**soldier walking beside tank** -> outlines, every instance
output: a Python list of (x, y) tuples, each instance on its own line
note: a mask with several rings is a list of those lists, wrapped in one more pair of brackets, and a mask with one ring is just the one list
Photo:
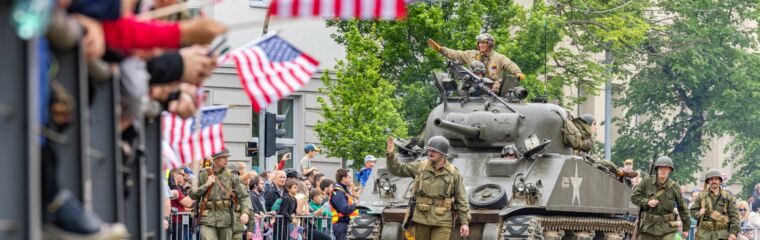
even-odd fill
[(387, 168), (393, 174), (400, 177), (414, 177), (413, 190), (416, 206), (409, 206), (414, 207), (412, 221), (414, 225), (414, 236), (416, 240), (439, 239), (449, 239), (453, 223), (458, 219), (461, 225), (459, 234), (463, 237), (469, 236), (469, 223), (470, 219), (469, 206), (462, 177), (457, 168), (447, 160), (447, 156), (450, 144), (446, 138), (439, 136), (434, 136), (427, 141), (428, 160), (406, 163), (400, 163), (395, 159), (393, 138), (389, 138), (387, 142)]
[(495, 44), (495, 39), (489, 33), (484, 33), (476, 36), (477, 46), (477, 50), (454, 50), (442, 46), (432, 39), (428, 39), (428, 44), (431, 48), (440, 53), (445, 57), (449, 59), (458, 61), (469, 66), (471, 65), (473, 61), (480, 61), (486, 66), (486, 74), (485, 76), (495, 81), (492, 87), (493, 90), (498, 93), (501, 85), (502, 73), (505, 69), (514, 75), (521, 81), (525, 79), (525, 76), (517, 65), (504, 55), (493, 51)]
[[(201, 210), (198, 220), (201, 226), (200, 231), (201, 239), (206, 239), (210, 240), (221, 239), (225, 240), (232, 239), (233, 231), (233, 221), (238, 221), (244, 225), (248, 222), (251, 209), (251, 205), (249, 196), (239, 177), (226, 168), (229, 156), (230, 156), (229, 150), (225, 149), (223, 151), (213, 156), (213, 167), (202, 169), (198, 174), (199, 187), (191, 192), (190, 197), (197, 200), (203, 197), (199, 205)], [(239, 219), (233, 219), (235, 211), (239, 209), (240, 213)]]
[(696, 236), (698, 240), (713, 240), (722, 239), (735, 240), (740, 232), (740, 219), (737, 208), (736, 199), (722, 188), (723, 179), (720, 172), (714, 169), (708, 171), (705, 175), (705, 181), (706, 189), (699, 194), (697, 198), (693, 200), (690, 210), (691, 214), (698, 220)]
[[(656, 173), (655, 177), (648, 177), (641, 182), (631, 197), (631, 201), (640, 208), (642, 212), (639, 221), (638, 240), (663, 239), (672, 240), (678, 229), (678, 219), (674, 209), (678, 208), (678, 213), (683, 226), (690, 226), (690, 218), (687, 207), (680, 192), (679, 185), (668, 177), (674, 169), (673, 160), (666, 156), (662, 156), (655, 161), (654, 166)], [(688, 236), (688, 231), (682, 231), (684, 239)]]

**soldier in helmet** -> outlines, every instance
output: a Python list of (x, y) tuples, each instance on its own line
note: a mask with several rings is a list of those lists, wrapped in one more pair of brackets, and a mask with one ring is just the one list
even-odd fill
[(487, 33), (483, 33), (476, 37), (477, 45), (477, 50), (467, 50), (463, 51), (450, 49), (442, 46), (432, 39), (428, 39), (428, 44), (431, 48), (440, 53), (447, 58), (461, 62), (470, 66), (473, 61), (481, 61), (485, 66), (485, 76), (495, 81), (492, 87), (494, 91), (498, 92), (501, 86), (502, 74), (504, 70), (508, 71), (517, 77), (521, 81), (525, 79), (525, 76), (517, 65), (505, 56), (492, 50), (494, 49), (495, 43), (494, 37)]
[[(487, 88), (492, 88), (494, 81), (485, 76), (486, 72), (485, 65), (481, 62), (476, 60), (470, 63), (470, 69), (476, 76), (480, 77), (482, 82), (484, 83)], [(465, 91), (470, 91), (469, 96), (480, 96), (486, 93), (479, 89), (471, 89), (471, 86), (466, 83), (461, 87)]]
[[(239, 221), (243, 226), (248, 222), (251, 211), (251, 204), (248, 192), (237, 175), (234, 174), (226, 167), (230, 153), (226, 147), (223, 151), (212, 156), (213, 160), (213, 166), (209, 169), (202, 169), (198, 175), (199, 186), (191, 192), (190, 197), (195, 200), (208, 196), (208, 199), (203, 199), (199, 206), (205, 207), (198, 217), (201, 239), (233, 239), (233, 221)], [(234, 211), (239, 211), (240, 213), (237, 218)], [(205, 194), (210, 191), (208, 195)]]
[(721, 174), (718, 170), (712, 169), (705, 174), (705, 190), (700, 193), (696, 199), (694, 199), (690, 209), (691, 214), (698, 220), (696, 233), (699, 240), (713, 240), (722, 239), (735, 240), (740, 232), (740, 216), (739, 216), (735, 198), (721, 187), (723, 180)]
[(596, 122), (594, 117), (590, 114), (584, 114), (579, 118), (586, 124), (581, 124), (577, 125), (582, 135), (582, 142), (580, 148), (577, 150), (587, 153), (591, 153), (591, 150), (593, 150), (594, 144), (593, 135), (596, 131)]
[[(679, 184), (668, 177), (674, 169), (673, 160), (666, 156), (662, 156), (657, 159), (654, 165), (656, 172), (656, 176), (647, 178), (642, 181), (636, 189), (631, 197), (631, 201), (641, 209), (641, 217), (639, 220), (638, 239), (644, 240), (657, 239), (673, 239), (678, 230), (679, 221), (677, 215), (673, 210), (677, 208), (680, 216), (681, 226), (690, 226), (690, 218), (688, 210), (680, 191)], [(682, 232), (685, 239), (688, 235), (688, 230)]]
[(428, 160), (406, 163), (400, 163), (395, 159), (394, 148), (394, 142), (392, 138), (388, 138), (387, 145), (387, 168), (393, 174), (400, 177), (414, 177), (413, 190), (416, 203), (411, 221), (414, 225), (414, 236), (416, 240), (439, 239), (449, 239), (454, 222), (457, 218), (460, 224), (459, 235), (463, 237), (469, 236), (469, 223), (470, 219), (469, 206), (461, 175), (456, 167), (447, 160), (447, 155), (449, 151), (449, 143), (447, 139), (441, 136), (434, 136), (429, 139), (427, 144)]

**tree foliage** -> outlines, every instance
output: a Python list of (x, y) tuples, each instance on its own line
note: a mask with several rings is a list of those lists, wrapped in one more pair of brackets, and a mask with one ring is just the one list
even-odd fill
[(756, 29), (745, 23), (757, 19), (757, 1), (733, 0), (722, 1), (702, 0), (664, 0), (651, 2), (653, 6), (647, 20), (651, 25), (647, 38), (639, 47), (631, 49), (643, 56), (642, 62), (635, 64), (635, 71), (616, 106), (626, 109), (625, 115), (618, 121), (620, 137), (615, 143), (615, 159), (632, 158), (649, 161), (661, 155), (668, 155), (674, 160), (676, 167), (674, 178), (685, 182), (695, 180), (696, 173), (701, 173), (700, 159), (709, 148), (707, 142), (711, 139), (727, 136), (738, 136), (731, 146), (736, 151), (737, 162), (744, 167), (740, 172), (758, 179), (757, 167), (747, 163), (757, 162), (758, 138), (758, 128), (754, 126), (758, 116), (758, 108), (749, 104), (758, 100), (757, 71), (760, 67), (757, 54), (749, 50), (757, 48)]
[[(475, 37), (482, 32), (492, 33), (496, 40), (496, 51), (504, 54), (517, 63), (528, 77), (522, 84), (533, 95), (544, 94), (543, 73), (548, 73), (547, 96), (565, 107), (585, 100), (564, 97), (563, 87), (570, 85), (579, 86), (585, 93), (595, 94), (604, 78), (604, 69), (591, 55), (603, 52), (604, 48), (598, 46), (598, 42), (612, 42), (608, 48), (617, 49), (627, 44), (636, 45), (642, 40), (648, 25), (636, 16), (641, 16), (637, 9), (643, 7), (640, 3), (631, 4), (617, 11), (595, 14), (584, 13), (559, 1), (555, 6), (544, 6), (540, 0), (532, 8), (526, 9), (510, 1), (498, 0), (446, 0), (413, 3), (408, 6), (408, 17), (402, 21), (359, 21), (329, 20), (327, 25), (337, 27), (337, 33), (333, 36), (336, 41), (350, 49), (351, 42), (346, 41), (346, 35), (356, 26), (362, 35), (377, 37), (380, 48), (377, 54), (382, 63), (380, 75), (396, 84), (396, 95), (402, 98), (401, 112), (409, 126), (409, 134), (414, 134), (425, 121), (429, 112), (437, 103), (437, 92), (430, 82), (433, 70), (444, 70), (446, 64), (442, 56), (428, 47), (426, 41), (430, 38), (451, 49), (476, 49)], [(571, 2), (579, 7), (597, 6), (602, 8), (622, 1), (583, 0)], [(631, 55), (620, 55), (621, 62), (630, 62)], [(571, 44), (564, 44), (568, 38)], [(628, 43), (622, 44), (624, 38)]]
[(318, 101), (321, 105), (324, 121), (319, 121), (315, 127), (321, 142), (326, 148), (330, 157), (337, 157), (347, 160), (354, 160), (354, 167), (359, 168), (363, 163), (364, 156), (369, 154), (378, 155), (383, 154), (385, 140), (388, 135), (404, 136), (406, 132), (406, 125), (397, 109), (399, 102), (394, 95), (394, 86), (379, 73), (382, 62), (375, 54), (380, 50), (375, 38), (364, 37), (355, 29), (346, 33), (345, 40), (348, 44), (346, 60), (337, 63), (334, 79), (326, 73), (322, 78), (325, 87), (319, 90), (328, 98), (319, 97)]

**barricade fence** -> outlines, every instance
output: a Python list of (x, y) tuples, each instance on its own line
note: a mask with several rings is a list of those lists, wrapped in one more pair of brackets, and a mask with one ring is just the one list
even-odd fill
[[(285, 217), (281, 215), (266, 215), (262, 217), (251, 217), (248, 225), (242, 237), (247, 240), (329, 240), (333, 239), (332, 226), (331, 219), (327, 217), (305, 216)], [(199, 225), (197, 229), (193, 229), (193, 221), (195, 221), (190, 212), (180, 212), (172, 211), (170, 218), (170, 226), (168, 234), (168, 239), (173, 240), (187, 240), (200, 239)]]

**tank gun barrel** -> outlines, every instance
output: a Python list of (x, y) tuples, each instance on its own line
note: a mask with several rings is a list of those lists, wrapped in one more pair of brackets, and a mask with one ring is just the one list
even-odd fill
[(468, 126), (459, 124), (449, 121), (440, 119), (439, 117), (434, 120), (434, 125), (440, 128), (454, 132), (463, 135), (468, 138), (475, 139), (479, 139), (480, 133), (480, 129), (475, 127)]

